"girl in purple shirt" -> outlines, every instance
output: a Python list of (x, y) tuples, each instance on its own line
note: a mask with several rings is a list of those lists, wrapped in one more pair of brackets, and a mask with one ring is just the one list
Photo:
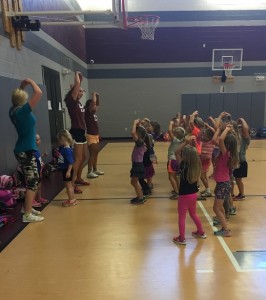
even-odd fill
[(134, 150), (133, 148), (132, 155), (132, 167), (130, 172), (131, 180), (131, 185), (134, 187), (137, 197), (131, 200), (131, 204), (143, 204), (145, 201), (141, 187), (139, 183), (139, 179), (144, 179), (145, 175), (145, 170), (143, 160), (144, 154), (149, 146), (149, 138), (146, 131), (144, 127), (140, 126), (140, 124), (141, 120), (135, 120), (133, 124), (132, 133), (132, 137), (135, 143)]

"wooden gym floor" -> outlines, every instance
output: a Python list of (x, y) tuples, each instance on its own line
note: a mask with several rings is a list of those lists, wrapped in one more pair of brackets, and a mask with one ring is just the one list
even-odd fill
[(43, 211), (45, 222), (38, 224), (30, 224), (0, 255), (0, 291), (1, 299), (76, 300), (129, 300), (133, 299), (148, 300), (195, 300), (221, 299), (234, 300), (265, 299), (266, 265), (265, 253), (266, 247), (266, 231), (265, 218), (266, 214), (265, 183), (266, 155), (266, 141), (252, 141), (248, 154), (249, 166), (249, 178), (245, 180), (247, 199), (237, 203), (238, 215), (230, 218), (230, 226), (234, 235), (230, 238), (218, 238), (213, 235), (213, 229), (209, 222), (212, 215), (212, 198), (199, 203), (198, 212), (203, 222), (208, 238), (204, 240), (197, 240), (189, 236), (194, 227), (188, 216), (187, 223), (187, 246), (178, 246), (172, 243), (172, 237), (178, 233), (177, 222), (176, 201), (168, 200), (170, 188), (166, 171), (167, 143), (156, 143), (156, 150), (159, 160), (154, 180), (155, 192), (144, 206), (130, 206), (129, 201), (134, 194), (129, 182), (130, 156), (133, 143), (110, 143), (100, 152), (99, 167), (107, 173), (101, 178), (91, 181), (91, 187), (85, 188), (77, 207), (71, 208), (61, 208), (61, 202), (65, 197), (64, 191)]

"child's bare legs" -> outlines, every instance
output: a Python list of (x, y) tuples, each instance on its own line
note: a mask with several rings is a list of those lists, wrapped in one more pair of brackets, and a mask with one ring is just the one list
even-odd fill
[(239, 191), (239, 194), (243, 196), (244, 194), (244, 185), (242, 179), (243, 178), (235, 178), (236, 183)]
[(209, 185), (207, 175), (207, 173), (202, 171), (201, 174), (201, 180), (205, 188), (205, 189), (209, 189)]
[(143, 195), (141, 187), (138, 180), (138, 177), (132, 177), (131, 180), (131, 184), (134, 188), (136, 192), (136, 194), (139, 199), (143, 199)]
[(176, 173), (168, 173), (169, 175), (169, 180), (175, 193), (178, 194), (179, 188), (179, 180), (176, 175)]
[(41, 196), (41, 183), (39, 183), (37, 190), (35, 194), (35, 200), (38, 202), (40, 202)]
[(215, 198), (213, 209), (214, 212), (219, 220), (221, 224), (223, 229), (227, 231), (229, 230), (226, 219), (225, 215), (225, 211), (223, 206), (224, 200)]
[(67, 192), (68, 198), (71, 203), (77, 200), (74, 199), (74, 190), (73, 185), (71, 181), (67, 181), (66, 183), (65, 181), (65, 187)]
[(152, 176), (151, 178), (147, 178), (147, 182), (150, 188), (150, 189), (154, 189), (153, 188)]

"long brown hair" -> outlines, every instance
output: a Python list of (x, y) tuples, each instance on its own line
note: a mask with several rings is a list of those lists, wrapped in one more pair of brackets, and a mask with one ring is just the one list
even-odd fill
[(224, 143), (226, 148), (230, 153), (230, 158), (228, 163), (228, 167), (231, 169), (238, 168), (239, 162), (239, 144), (236, 135), (232, 133), (229, 133), (226, 137), (224, 141)]
[[(182, 161), (184, 162), (185, 166), (186, 169), (187, 167), (187, 178), (183, 178), (185, 179), (191, 184), (192, 184), (198, 181), (200, 177), (201, 173), (201, 163), (200, 158), (196, 149), (196, 148), (190, 145), (186, 145), (182, 151)], [(181, 174), (181, 176), (184, 176), (184, 174)]]

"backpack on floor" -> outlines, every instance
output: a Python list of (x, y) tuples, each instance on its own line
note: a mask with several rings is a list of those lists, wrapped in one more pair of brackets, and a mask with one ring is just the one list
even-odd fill
[(10, 189), (12, 188), (14, 184), (14, 180), (12, 176), (5, 175), (1, 175), (0, 178), (0, 189)]
[(7, 209), (14, 208), (16, 206), (17, 202), (15, 197), (14, 196), (13, 192), (10, 190), (8, 190), (0, 189), (0, 207), (3, 209)]
[(13, 216), (9, 215), (0, 215), (0, 228), (1, 228), (11, 222), (13, 223), (17, 221), (16, 220)]

